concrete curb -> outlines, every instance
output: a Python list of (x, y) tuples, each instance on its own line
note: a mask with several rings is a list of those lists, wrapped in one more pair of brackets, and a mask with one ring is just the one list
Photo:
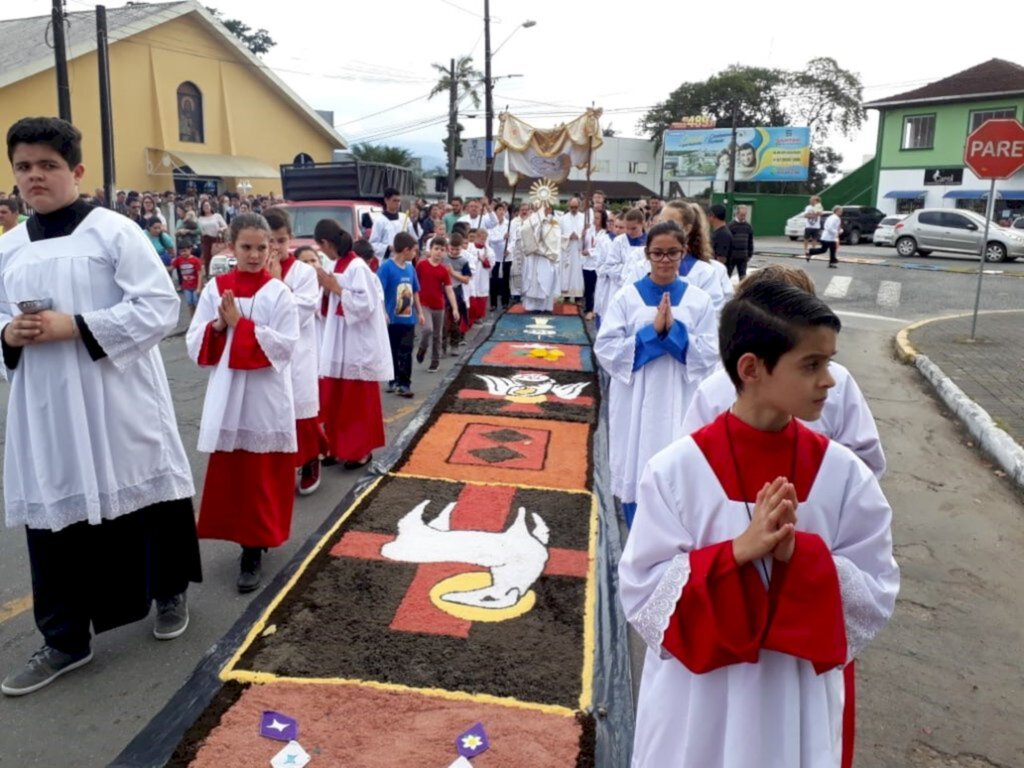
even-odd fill
[[(895, 337), (896, 353), (900, 360), (917, 368), (921, 374), (933, 387), (944, 402), (963, 423), (982, 449), (1000, 466), (1019, 487), (1024, 488), (1024, 448), (1013, 439), (1006, 431), (999, 427), (986, 410), (968, 396), (934, 363), (925, 355), (917, 351), (909, 341), (909, 334), (914, 330), (929, 323), (969, 316), (969, 313), (934, 318), (914, 323), (900, 330)], [(997, 311), (980, 314), (1001, 314), (1008, 311)]]

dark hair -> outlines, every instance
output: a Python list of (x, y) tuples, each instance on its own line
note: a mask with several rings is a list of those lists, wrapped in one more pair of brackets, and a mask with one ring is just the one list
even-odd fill
[(627, 222), (642, 223), (646, 223), (646, 217), (643, 211), (638, 208), (630, 208), (624, 215), (623, 219)]
[(155, 217), (151, 217), (144, 220), (143, 224), (145, 229), (149, 229), (155, 225), (163, 225), (159, 218)]
[(392, 247), (392, 252), (403, 252), (411, 248), (415, 248), (417, 244), (417, 239), (407, 232), (402, 231), (396, 234)]
[(19, 213), (19, 207), (14, 199), (0, 197), (0, 206), (6, 207), (13, 213)]
[(665, 221), (657, 223), (647, 232), (647, 244), (645, 247), (645, 253), (649, 248), (656, 237), (663, 235), (670, 235), (674, 236), (684, 250), (687, 246), (687, 237), (685, 232), (681, 226), (674, 221)]
[(352, 249), (358, 256), (367, 261), (369, 261), (375, 257), (375, 253), (372, 245), (366, 238), (361, 238), (353, 242)]
[(607, 210), (603, 209), (602, 210), (594, 212), (595, 217), (595, 221), (600, 229), (607, 229), (608, 223), (608, 215)]
[(452, 203), (456, 202), (463, 203), (463, 198), (460, 196), (454, 196), (452, 199)]
[(743, 355), (749, 353), (763, 361), (770, 374), (782, 356), (796, 347), (803, 331), (816, 327), (827, 327), (838, 333), (841, 329), (841, 321), (821, 299), (794, 286), (775, 281), (766, 281), (749, 286), (727, 303), (723, 309), (719, 327), (719, 344), (721, 357), (727, 372), (738, 392), (743, 388), (738, 372), (738, 362)]
[(343, 257), (353, 249), (353, 240), (351, 235), (345, 231), (337, 221), (325, 218), (318, 221), (314, 229), (313, 237), (315, 241), (327, 242), (334, 246), (339, 255)]
[(281, 208), (275, 207), (270, 207), (263, 211), (263, 215), (272, 230), (286, 229), (290, 235), (292, 233), (291, 218), (287, 211)]
[(504, 202), (500, 201), (495, 204), (494, 208), (495, 212), (499, 209), (503, 209), (507, 210), (507, 206)]
[(400, 191), (393, 187), (386, 187), (383, 192), (383, 199), (385, 200), (392, 197), (401, 195)]
[(235, 216), (232, 220), (230, 226), (230, 241), (232, 244), (236, 242), (239, 235), (244, 229), (253, 229), (263, 231), (269, 236), (270, 231), (270, 227), (266, 220), (262, 215), (253, 213), (243, 213)]
[(315, 254), (318, 253), (314, 247), (307, 245), (297, 247), (294, 252), (294, 256), (298, 259), (304, 252), (309, 251)]
[(72, 170), (82, 163), (81, 132), (69, 122), (53, 117), (22, 118), (12, 125), (7, 134), (7, 151), (9, 161), (13, 161), (14, 150), (18, 144), (42, 144), (51, 147), (62, 157)]
[(464, 237), (468, 235), (469, 228), (469, 224), (466, 222), (458, 222), (453, 225), (452, 234), (458, 234)]
[(653, 200), (662, 201), (663, 199), (660, 195), (656, 194), (652, 194), (648, 196), (648, 200)]
[(454, 247), (458, 247), (462, 246), (464, 242), (464, 238), (462, 232), (454, 228), (449, 240), (450, 246)]
[(429, 245), (432, 248), (436, 246), (447, 248), (448, 244), (448, 240), (446, 236), (442, 235), (438, 235), (430, 240)]
[(727, 214), (725, 206), (721, 204), (714, 204), (709, 207), (707, 211), (709, 215), (714, 216), (716, 219), (724, 221)]

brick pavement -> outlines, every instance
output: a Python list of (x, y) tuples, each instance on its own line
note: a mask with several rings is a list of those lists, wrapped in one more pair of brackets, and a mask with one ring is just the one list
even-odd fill
[(971, 317), (960, 317), (929, 322), (910, 331), (908, 340), (918, 352), (928, 357), (969, 397), (986, 410), (995, 422), (1019, 443), (1024, 444), (1024, 310), (979, 315), (976, 340), (970, 343)]

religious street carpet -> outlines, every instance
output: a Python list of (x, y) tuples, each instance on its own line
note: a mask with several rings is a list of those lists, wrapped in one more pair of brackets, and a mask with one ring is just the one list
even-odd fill
[(315, 766), (450, 766), (459, 756), (455, 738), (481, 727), (486, 738), (470, 737), (474, 768), (593, 766), (595, 757), (594, 699), (599, 513), (591, 456), (600, 398), (599, 385), (591, 364), (589, 336), (580, 317), (505, 313), (463, 369), (455, 373), (390, 471), (374, 480), (344, 509), (251, 627), (220, 675), (221, 690), (187, 732), (168, 765), (220, 768), (269, 764), (284, 744), (258, 735), (264, 712), (287, 717), (273, 723), (297, 722), (297, 739)]

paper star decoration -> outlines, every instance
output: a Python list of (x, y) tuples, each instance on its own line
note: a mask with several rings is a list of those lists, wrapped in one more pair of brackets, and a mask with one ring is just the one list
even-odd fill
[(273, 720), (267, 727), (275, 730), (279, 732), (282, 732), (290, 726), (286, 723), (282, 723), (275, 718)]
[(472, 734), (462, 738), (462, 743), (464, 748), (475, 751), (482, 745), (483, 741), (477, 734)]

